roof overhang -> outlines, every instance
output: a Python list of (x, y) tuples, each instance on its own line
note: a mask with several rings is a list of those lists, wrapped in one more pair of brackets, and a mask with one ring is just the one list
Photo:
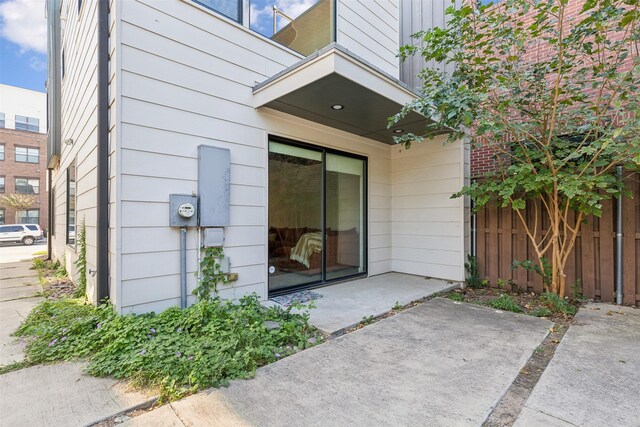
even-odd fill
[[(399, 112), (404, 105), (416, 99), (419, 96), (402, 83), (336, 44), (332, 44), (257, 85), (253, 88), (255, 108), (267, 107), (351, 133), (388, 144), (394, 144), (393, 136), (399, 136), (405, 133), (423, 134), (428, 119), (416, 112), (411, 112), (391, 129), (387, 129), (388, 118)], [(333, 105), (341, 105), (345, 107), (339, 110), (332, 109)]]

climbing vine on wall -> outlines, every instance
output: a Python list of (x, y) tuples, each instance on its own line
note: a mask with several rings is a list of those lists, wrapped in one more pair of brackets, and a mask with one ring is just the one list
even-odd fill
[(76, 297), (83, 297), (86, 295), (87, 275), (86, 239), (86, 230), (85, 221), (83, 220), (79, 233), (77, 241), (78, 249), (78, 257), (75, 263), (78, 272), (77, 287), (75, 294)]
[(227, 276), (222, 270), (220, 262), (224, 257), (224, 250), (220, 247), (208, 247), (204, 249), (204, 254), (200, 264), (201, 270), (201, 277), (198, 285), (193, 293), (196, 295), (199, 301), (209, 300), (212, 299), (212, 294), (217, 294), (217, 287), (219, 283), (223, 284), (228, 283)]

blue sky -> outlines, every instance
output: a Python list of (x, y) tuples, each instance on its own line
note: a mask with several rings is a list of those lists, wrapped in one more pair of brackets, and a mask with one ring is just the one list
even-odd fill
[(47, 59), (46, 54), (46, 24), (44, 6), (44, 0), (0, 0), (0, 83), (45, 92), (46, 68)]
[[(250, 0), (250, 27), (254, 30), (268, 37), (272, 36), (273, 30), (273, 8), (274, 0), (254, 0)], [(320, 0), (275, 0), (275, 3), (278, 9), (292, 18), (295, 18), (311, 6)], [(286, 25), (289, 21), (279, 16), (277, 23), (279, 29)]]

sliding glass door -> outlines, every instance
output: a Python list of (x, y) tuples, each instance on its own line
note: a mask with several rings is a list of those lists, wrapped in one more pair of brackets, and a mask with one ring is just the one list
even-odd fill
[(272, 139), (269, 143), (269, 260), (269, 290), (271, 294), (314, 285), (366, 273), (366, 159), (323, 149)]

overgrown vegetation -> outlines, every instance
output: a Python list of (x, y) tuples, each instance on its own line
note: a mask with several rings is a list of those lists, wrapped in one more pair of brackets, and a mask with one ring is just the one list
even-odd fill
[(479, 272), (478, 259), (474, 256), (470, 254), (467, 254), (467, 258), (464, 265), (466, 273), (466, 277), (465, 282), (467, 287), (474, 288), (481, 288), (486, 286), (486, 282), (480, 276)]
[(87, 274), (87, 257), (86, 234), (86, 228), (85, 221), (83, 220), (79, 233), (77, 241), (78, 255), (75, 265), (77, 269), (78, 276), (76, 282), (76, 289), (74, 296), (78, 298), (86, 296)]
[(435, 62), (445, 66), (424, 68), (419, 75), (422, 81), (421, 98), (407, 105), (389, 122), (392, 127), (414, 110), (430, 118), (423, 135), (405, 134), (395, 140), (409, 148), (411, 143), (433, 137), (445, 129), (450, 130), (449, 141), (468, 141), (472, 148), (484, 149), (495, 161), (495, 170), (456, 193), (453, 197), (470, 196), (477, 210), (489, 203), (512, 209), (527, 236), (541, 274), (545, 275), (545, 291), (565, 297), (570, 285), (566, 283), (565, 268), (585, 218), (601, 215), (604, 201), (630, 194), (616, 174), (616, 166), (626, 168), (629, 176), (640, 167), (640, 3), (634, 0), (586, 0), (579, 11), (574, 10), (575, 2), (559, 1), (505, 0), (496, 5), (471, 2), (447, 9), (447, 25), (415, 33), (416, 42), (400, 48), (401, 60), (416, 55), (428, 64)]
[(158, 387), (162, 400), (175, 399), (208, 387), (226, 385), (230, 380), (251, 377), (257, 367), (270, 363), (312, 345), (320, 338), (315, 329), (308, 324), (308, 311), (298, 314), (292, 313), (292, 309), (304, 309), (304, 305), (293, 305), (286, 309), (261, 306), (256, 295), (243, 297), (238, 304), (217, 299), (201, 301), (186, 309), (171, 308), (159, 314), (129, 315), (117, 315), (111, 306), (106, 304), (97, 307), (87, 304), (84, 299), (47, 300), (36, 306), (15, 334), (26, 342), (26, 364), (36, 364), (65, 360), (88, 359), (87, 373), (98, 376), (112, 376), (119, 379), (127, 379), (137, 386)]
[(74, 296), (77, 292), (77, 287), (70, 279), (67, 271), (63, 264), (58, 261), (53, 261), (40, 258), (35, 258), (31, 268), (37, 272), (39, 281), (43, 287), (42, 295), (50, 299), (64, 298)]
[(198, 285), (193, 293), (197, 296), (198, 301), (204, 301), (212, 299), (217, 295), (218, 289), (218, 284), (223, 284), (228, 283), (227, 276), (222, 270), (220, 262), (224, 257), (224, 252), (222, 247), (208, 247), (203, 250), (203, 257), (200, 264), (201, 270), (201, 278)]

